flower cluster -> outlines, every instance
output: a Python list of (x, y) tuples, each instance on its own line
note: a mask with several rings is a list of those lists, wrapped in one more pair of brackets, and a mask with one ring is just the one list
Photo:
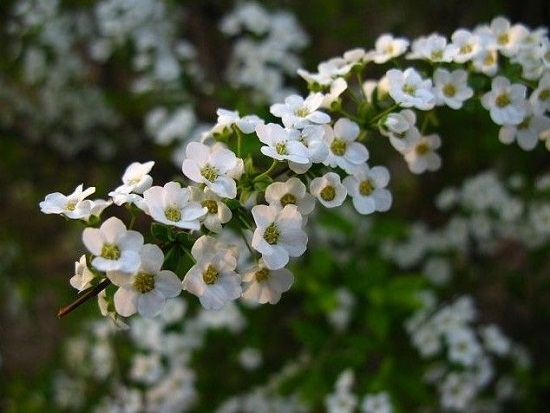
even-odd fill
[[(371, 154), (367, 146), (373, 132), (384, 138), (400, 153), (413, 173), (437, 170), (442, 163), (436, 149), (441, 145), (440, 135), (426, 130), (437, 106), (459, 109), (475, 97), (496, 124), (501, 126), (500, 140), (511, 141), (511, 128), (518, 132), (518, 143), (525, 149), (532, 149), (539, 140), (547, 138), (550, 121), (547, 115), (548, 65), (543, 54), (536, 62), (523, 60), (529, 50), (547, 49), (548, 43), (540, 30), (532, 32), (522, 25), (506, 25), (504, 18), (496, 18), (487, 26), (480, 26), (472, 32), (457, 30), (449, 40), (436, 34), (413, 41), (382, 35), (371, 50), (355, 49), (321, 64), (317, 73), (298, 71), (308, 82), (312, 90), (308, 96), (291, 95), (270, 107), (271, 120), (219, 109), (217, 123), (204, 132), (201, 139), (187, 143), (180, 170), (191, 184), (170, 181), (162, 186), (154, 185), (150, 173), (154, 162), (132, 163), (123, 174), (123, 184), (110, 193), (111, 199), (93, 201), (84, 199), (94, 192), (93, 188), (84, 190), (81, 184), (72, 195), (51, 194), (40, 204), (43, 212), (60, 214), (95, 225), (102, 210), (110, 204), (125, 205), (135, 213), (141, 212), (151, 217), (158, 246), (144, 243), (143, 236), (112, 216), (98, 228), (86, 228), (82, 239), (92, 256), (78, 262), (79, 289), (92, 284), (91, 275), (98, 281), (103, 278), (119, 288), (113, 297), (116, 314), (126, 316), (137, 312), (152, 317), (161, 311), (165, 299), (178, 295), (181, 288), (197, 296), (204, 307), (218, 309), (240, 297), (263, 303), (276, 303), (293, 282), (293, 275), (287, 268), (291, 258), (302, 256), (308, 248), (307, 220), (317, 205), (322, 208), (340, 208), (349, 196), (356, 211), (363, 215), (387, 211), (392, 203), (389, 169), (381, 165), (369, 166)], [(404, 70), (389, 69), (381, 80), (350, 84), (354, 73), (358, 79), (369, 65), (386, 63), (401, 58), (410, 61), (423, 60), (434, 66), (430, 74), (411, 67)], [(505, 76), (500, 66), (519, 63), (522, 68), (523, 83)], [(180, 260), (168, 262), (170, 269), (160, 269), (169, 261), (163, 254), (176, 255), (184, 253), (191, 259), (185, 266)], [(472, 84), (469, 79), (477, 76), (492, 77), (489, 90)], [(487, 62), (487, 54), (494, 56), (491, 71), (479, 61)], [(247, 29), (265, 32), (260, 20)], [(184, 272), (182, 284), (177, 286), (176, 279)], [(239, 27), (239, 19), (225, 27)], [(527, 81), (534, 82), (529, 97)]]

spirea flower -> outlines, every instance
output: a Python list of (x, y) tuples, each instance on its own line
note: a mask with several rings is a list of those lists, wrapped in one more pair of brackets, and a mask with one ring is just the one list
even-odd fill
[(200, 220), (207, 229), (213, 232), (218, 233), (222, 231), (222, 225), (230, 221), (232, 217), (232, 213), (230, 209), (222, 200), (218, 195), (213, 192), (210, 188), (206, 187), (202, 190), (196, 187), (189, 187), (191, 195), (190, 199), (193, 201), (198, 202), (201, 206), (206, 208), (207, 210), (206, 214), (199, 218)]
[(310, 124), (325, 124), (330, 122), (330, 116), (322, 111), (318, 110), (322, 105), (324, 98), (323, 93), (312, 93), (305, 99), (298, 95), (292, 95), (287, 97), (284, 104), (280, 103), (273, 104), (270, 108), (270, 112), (275, 116), (281, 118), (285, 127), (289, 128), (300, 129)]
[(308, 238), (306, 233), (302, 229), (302, 216), (298, 210), (298, 206), (291, 204), (287, 204), (281, 210), (275, 206), (259, 205), (254, 206), (251, 211), (256, 225), (252, 240), (251, 246), (256, 250), (262, 254), (262, 258), (266, 266), (270, 269), (275, 270), (284, 267), (289, 261), (289, 257), (297, 257), (301, 255), (305, 252)]
[(82, 235), (83, 242), (87, 249), (95, 256), (91, 262), (92, 266), (100, 271), (119, 271), (129, 273), (135, 272), (139, 268), (140, 262), (139, 251), (144, 241), (142, 234), (136, 231), (128, 230), (124, 224), (119, 218), (112, 217), (104, 221), (100, 228), (85, 228)]
[(390, 113), (380, 126), (380, 133), (389, 137), (390, 144), (398, 151), (403, 154), (412, 149), (420, 139), (421, 135), (416, 125), (416, 115), (414, 111), (409, 109), (405, 109), (398, 113)]
[(416, 39), (411, 46), (411, 53), (407, 55), (407, 59), (424, 59), (433, 62), (451, 62), (459, 49), (453, 44), (448, 44), (446, 38), (438, 34), (435, 33), (428, 36), (423, 36)]
[(198, 297), (201, 304), (204, 308), (209, 309), (219, 310), (228, 302), (237, 299), (242, 294), (241, 282), (241, 278), (235, 271), (237, 263), (237, 258), (235, 252), (222, 242), (210, 236), (202, 236), (195, 243), (192, 248), (191, 253), (197, 262), (189, 270), (185, 276), (182, 283), (183, 288)]
[(143, 195), (145, 210), (155, 221), (165, 224), (175, 226), (179, 228), (195, 230), (200, 229), (200, 218), (207, 214), (207, 208), (203, 206), (198, 202), (190, 200), (191, 194), (189, 188), (182, 188), (180, 184), (171, 180), (162, 187), (158, 186), (154, 186), (146, 190)]
[(221, 108), (217, 110), (218, 120), (217, 118), (217, 123), (213, 126), (208, 135), (213, 135), (221, 133), (235, 125), (242, 133), (248, 134), (253, 133), (257, 125), (263, 123), (262, 119), (255, 115), (248, 115), (241, 117), (237, 111), (231, 111)]
[(464, 63), (473, 59), (480, 51), (482, 47), (480, 37), (470, 31), (463, 29), (458, 29), (451, 35), (451, 39), (452, 43), (456, 48), (456, 53), (453, 58), (453, 61), (457, 63)]
[(116, 205), (121, 205), (130, 202), (139, 203), (140, 197), (136, 197), (135, 194), (141, 194), (152, 185), (153, 180), (149, 173), (156, 162), (150, 161), (144, 163), (134, 162), (127, 167), (122, 177), (123, 184), (115, 189), (115, 190), (109, 193)]
[(430, 171), (434, 171), (440, 168), (441, 164), (441, 157), (434, 151), (439, 148), (441, 144), (441, 138), (436, 134), (434, 134), (420, 137), (412, 148), (403, 155), (412, 173), (419, 174), (427, 170)]
[(310, 183), (310, 193), (314, 196), (327, 208), (333, 208), (342, 205), (347, 195), (347, 191), (345, 187), (341, 182), (339, 175), (333, 172), (329, 172), (321, 177), (314, 178)]
[(402, 38), (396, 38), (391, 34), (381, 34), (375, 42), (375, 50), (367, 54), (369, 59), (378, 64), (382, 64), (405, 53), (409, 45), (409, 40)]
[(358, 124), (346, 118), (341, 118), (334, 124), (334, 128), (326, 127), (325, 132), (324, 139), (329, 149), (329, 153), (323, 164), (332, 167), (339, 167), (349, 173), (353, 171), (357, 165), (365, 163), (369, 157), (369, 153), (366, 147), (356, 140), (360, 133), (360, 129)]
[(550, 133), (550, 118), (541, 114), (535, 113), (530, 102), (528, 101), (524, 101), (525, 111), (525, 115), (522, 121), (516, 125), (505, 125), (500, 128), (498, 137), (501, 142), (505, 144), (510, 144), (515, 141), (517, 141), (518, 145), (524, 150), (528, 151), (534, 149), (543, 134), (544, 133)]
[(460, 109), (465, 101), (473, 96), (473, 89), (470, 88), (467, 83), (468, 76), (466, 71), (460, 69), (450, 72), (444, 69), (439, 68), (434, 71), (433, 80), (434, 85), (433, 89), (436, 100), (436, 105), (445, 105), (453, 109)]
[(287, 269), (283, 268), (272, 270), (263, 265), (261, 259), (259, 265), (254, 267), (243, 273), (243, 279), (244, 284), (242, 298), (262, 304), (268, 303), (275, 304), (280, 300), (282, 293), (289, 290), (294, 280), (293, 274)]
[(289, 167), (294, 173), (301, 174), (307, 172), (314, 163), (321, 163), (325, 161), (329, 153), (329, 149), (326, 142), (323, 138), (325, 133), (326, 127), (319, 125), (309, 125), (299, 131), (299, 140), (306, 148), (307, 155), (308, 159), (308, 163), (297, 163), (290, 160), (288, 161)]
[(180, 294), (182, 288), (180, 279), (170, 270), (161, 270), (164, 259), (164, 255), (159, 247), (153, 244), (144, 244), (139, 252), (141, 262), (137, 271), (131, 274), (119, 271), (107, 271), (107, 277), (119, 288), (114, 295), (114, 303), (117, 313), (125, 317), (131, 316), (137, 312), (147, 318), (153, 318), (161, 313), (165, 305), (167, 298), (173, 298)]
[(403, 107), (414, 107), (421, 110), (428, 110), (433, 108), (435, 104), (435, 98), (432, 92), (432, 83), (431, 79), (422, 79), (419, 73), (413, 68), (408, 68), (404, 71), (396, 69), (391, 69), (387, 72), (386, 76), (389, 82), (389, 94), (395, 101), (399, 105)]
[(265, 198), (269, 205), (273, 205), (280, 209), (289, 204), (293, 204), (297, 206), (298, 211), (303, 215), (307, 215), (313, 211), (315, 205), (315, 201), (312, 195), (308, 193), (305, 184), (295, 177), (291, 177), (285, 182), (274, 182), (267, 187), (265, 191)]
[(307, 164), (309, 161), (307, 148), (299, 139), (300, 134), (298, 130), (292, 129), (286, 129), (278, 124), (270, 123), (266, 125), (261, 124), (256, 127), (256, 132), (260, 141), (266, 145), (259, 148), (263, 154), (274, 159), (291, 161), (298, 164)]
[(392, 200), (391, 192), (385, 189), (388, 183), (390, 178), (388, 169), (382, 166), (375, 166), (371, 169), (365, 164), (357, 167), (352, 175), (345, 177), (342, 183), (346, 188), (348, 193), (352, 198), (353, 205), (360, 214), (369, 214), (378, 211), (386, 211), (390, 208)]
[(237, 192), (235, 178), (239, 176), (242, 171), (242, 163), (231, 150), (218, 145), (208, 146), (202, 143), (196, 142), (190, 142), (185, 149), (186, 157), (183, 162), (182, 167), (183, 173), (190, 179), (195, 182), (204, 184), (221, 197), (231, 198), (235, 198)]
[(93, 204), (91, 200), (85, 200), (88, 196), (95, 192), (95, 187), (90, 187), (83, 191), (83, 184), (79, 184), (73, 193), (66, 195), (57, 192), (47, 195), (44, 200), (39, 204), (42, 213), (49, 214), (56, 214), (63, 215), (71, 219), (78, 219), (87, 220), (92, 214), (92, 208)]
[(75, 275), (71, 276), (70, 282), (71, 286), (78, 290), (80, 292), (92, 286), (91, 282), (95, 277), (94, 273), (89, 269), (87, 265), (86, 256), (82, 255), (79, 261), (75, 262)]
[(498, 76), (492, 80), (492, 89), (481, 97), (481, 102), (484, 108), (489, 110), (491, 118), (497, 125), (516, 125), (523, 121), (525, 114), (525, 109), (524, 102), (526, 98), (526, 86), (519, 84), (512, 84), (508, 78), (502, 76)]

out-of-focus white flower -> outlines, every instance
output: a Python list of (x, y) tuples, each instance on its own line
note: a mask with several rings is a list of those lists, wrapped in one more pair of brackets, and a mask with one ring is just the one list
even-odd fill
[(526, 86), (518, 83), (512, 85), (508, 78), (502, 76), (498, 76), (492, 80), (492, 86), (491, 90), (481, 97), (481, 102), (484, 108), (489, 110), (491, 118), (497, 125), (517, 125), (523, 121), (525, 114), (525, 108), (524, 104), (526, 97)]
[(258, 265), (243, 273), (242, 278), (244, 284), (242, 296), (246, 299), (261, 304), (269, 303), (276, 304), (280, 300), (282, 293), (289, 290), (294, 280), (293, 274), (286, 268), (271, 270), (265, 266), (261, 261)]

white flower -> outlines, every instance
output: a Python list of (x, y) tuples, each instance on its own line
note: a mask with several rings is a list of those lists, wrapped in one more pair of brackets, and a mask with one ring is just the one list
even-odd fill
[(430, 171), (434, 171), (440, 168), (441, 164), (441, 157), (434, 151), (439, 148), (441, 144), (441, 138), (436, 134), (429, 135), (420, 137), (413, 147), (403, 155), (411, 172), (418, 174), (425, 172), (426, 170)]
[(92, 286), (91, 282), (95, 277), (94, 273), (88, 268), (85, 255), (82, 255), (79, 261), (75, 262), (75, 275), (71, 276), (70, 282), (71, 286), (78, 290), (80, 292)]
[(540, 79), (537, 87), (531, 94), (529, 99), (534, 108), (536, 112), (550, 111), (550, 72), (546, 72)]
[(452, 372), (447, 374), (440, 385), (440, 403), (442, 407), (449, 410), (464, 411), (469, 411), (468, 407), (475, 396), (477, 392), (477, 386), (470, 374), (464, 372), (460, 373)]
[(467, 367), (471, 367), (479, 360), (483, 353), (483, 351), (473, 331), (468, 328), (462, 327), (456, 327), (458, 328), (449, 329), (446, 334), (447, 343), (449, 347), (448, 352), (448, 357), (450, 361), (455, 362)]
[(119, 186), (113, 191), (109, 193), (116, 205), (120, 205), (131, 202), (139, 205), (141, 198), (135, 194), (141, 194), (152, 185), (153, 180), (149, 173), (154, 165), (154, 161), (150, 161), (145, 163), (134, 162), (127, 167), (122, 178), (123, 185)]
[(479, 333), (483, 340), (484, 346), (490, 351), (498, 355), (503, 356), (509, 353), (511, 349), (511, 343), (509, 339), (503, 334), (501, 330), (496, 324), (491, 324), (480, 328)]
[(435, 104), (435, 98), (432, 92), (432, 83), (431, 79), (422, 79), (419, 73), (413, 68), (407, 68), (404, 72), (397, 69), (391, 69), (387, 72), (386, 76), (389, 82), (389, 94), (395, 101), (399, 105), (403, 107), (414, 107), (421, 110), (428, 110), (433, 108)]
[(498, 63), (498, 51), (491, 49), (486, 49), (486, 48), (479, 51), (473, 58), (472, 62), (475, 70), (484, 74), (488, 76), (494, 76), (497, 72), (499, 68)]
[(329, 149), (329, 153), (323, 164), (332, 167), (339, 167), (350, 173), (354, 170), (356, 166), (365, 163), (369, 157), (369, 153), (366, 147), (360, 143), (355, 141), (361, 132), (358, 124), (346, 118), (341, 118), (334, 124), (334, 128), (326, 127), (324, 139)]
[(191, 253), (197, 263), (191, 267), (185, 276), (182, 283), (184, 289), (197, 296), (202, 306), (207, 309), (219, 310), (229, 301), (237, 299), (242, 294), (241, 281), (240, 276), (234, 271), (237, 264), (237, 259), (234, 251), (228, 248), (228, 246), (212, 237), (208, 236), (201, 236), (195, 243), (192, 248)]
[(533, 113), (532, 106), (529, 101), (524, 101), (525, 111), (524, 119), (518, 125), (503, 125), (499, 131), (499, 139), (502, 143), (509, 144), (517, 140), (518, 145), (524, 150), (528, 151), (534, 149), (543, 134), (550, 132), (550, 118), (541, 114)]
[(393, 409), (388, 393), (384, 392), (382, 392), (375, 394), (366, 394), (361, 405), (361, 409), (362, 413), (392, 413)]
[(451, 62), (458, 51), (458, 48), (453, 44), (447, 44), (447, 39), (443, 36), (434, 33), (426, 37), (420, 37), (414, 41), (411, 46), (411, 53), (407, 55), (407, 59), (424, 59), (433, 62)]
[(169, 114), (166, 108), (161, 107), (151, 110), (146, 116), (145, 122), (148, 133), (152, 135), (155, 142), (160, 145), (168, 145), (177, 140), (181, 140), (185, 138), (196, 124), (197, 120), (193, 109), (189, 106), (179, 107), (174, 113)]
[(253, 236), (251, 246), (256, 250), (262, 254), (263, 261), (268, 268), (273, 270), (283, 268), (289, 261), (289, 257), (297, 257), (301, 255), (305, 252), (308, 239), (306, 233), (302, 229), (302, 215), (300, 214), (296, 205), (287, 204), (281, 210), (274, 206), (261, 205), (257, 205), (252, 208), (252, 213), (256, 226)]
[(91, 200), (84, 199), (96, 191), (94, 186), (83, 190), (83, 184), (80, 184), (75, 190), (74, 192), (66, 196), (58, 192), (48, 194), (43, 201), (39, 204), (42, 213), (49, 214), (59, 214), (71, 219), (78, 219), (87, 220), (92, 214), (92, 208), (93, 204)]
[(222, 202), (221, 198), (209, 188), (205, 186), (204, 191), (196, 187), (189, 187), (191, 194), (191, 200), (199, 203), (202, 207), (207, 207), (207, 213), (200, 218), (201, 221), (207, 229), (213, 232), (218, 233), (222, 231), (222, 225), (230, 221), (232, 217), (232, 212), (226, 204)]
[(215, 145), (211, 147), (198, 142), (190, 142), (185, 149), (186, 157), (183, 162), (182, 167), (182, 171), (187, 177), (195, 182), (205, 184), (221, 197), (234, 198), (237, 193), (236, 184), (234, 177), (242, 171), (242, 164), (232, 151), (226, 148)]
[(405, 53), (409, 45), (409, 41), (404, 38), (396, 38), (391, 34), (381, 34), (375, 42), (375, 50), (367, 54), (367, 58), (378, 64), (381, 64), (386, 62)]
[(347, 195), (346, 187), (342, 184), (339, 175), (333, 172), (329, 172), (321, 177), (314, 178), (310, 183), (310, 193), (314, 196), (327, 208), (333, 208), (342, 205)]
[(512, 25), (508, 19), (499, 16), (494, 18), (491, 22), (489, 27), (490, 33), (494, 36), (494, 40), (492, 43), (503, 55), (510, 57), (517, 53), (520, 44), (528, 32), (527, 28), (525, 26), (518, 24)]
[(247, 135), (255, 131), (256, 126), (263, 123), (262, 119), (255, 115), (249, 115), (241, 117), (237, 111), (231, 111), (219, 108), (217, 112), (218, 117), (216, 125), (211, 129), (208, 135), (214, 135), (223, 132), (234, 125), (241, 131)]
[(269, 205), (273, 205), (280, 209), (284, 208), (285, 205), (290, 204), (296, 205), (298, 210), (302, 215), (306, 215), (312, 212), (315, 205), (315, 201), (312, 195), (308, 193), (305, 184), (295, 177), (291, 177), (285, 182), (274, 182), (267, 187), (265, 191), (265, 198)]
[(342, 183), (346, 188), (349, 194), (352, 198), (353, 205), (358, 212), (362, 214), (369, 214), (375, 211), (385, 211), (389, 210), (392, 200), (391, 192), (385, 189), (388, 183), (390, 178), (388, 169), (382, 166), (376, 166), (370, 169), (365, 163), (355, 169), (353, 175), (345, 177)]
[(493, 79), (491, 90), (481, 97), (481, 102), (484, 108), (490, 111), (491, 120), (499, 125), (516, 125), (522, 122), (525, 115), (525, 109), (524, 102), (526, 98), (526, 86), (519, 84), (511, 84), (507, 77), (499, 76)]
[(307, 148), (299, 139), (299, 131), (294, 129), (284, 129), (281, 125), (270, 123), (266, 125), (261, 124), (256, 127), (256, 132), (260, 141), (266, 145), (259, 148), (263, 154), (274, 159), (291, 161), (298, 164), (307, 164), (309, 161)]
[(155, 221), (185, 229), (197, 230), (201, 229), (199, 219), (207, 213), (207, 208), (202, 206), (199, 202), (190, 201), (191, 194), (189, 188), (182, 188), (178, 182), (170, 181), (163, 186), (165, 187), (155, 186), (148, 189), (144, 192), (144, 200), (145, 212), (149, 214)]
[(303, 69), (298, 69), (297, 73), (309, 83), (316, 83), (322, 86), (327, 86), (332, 84), (335, 79), (343, 77), (350, 71), (353, 64), (341, 57), (337, 57), (327, 60), (329, 61), (322, 62), (317, 66), (318, 72), (316, 73), (311, 73)]
[(292, 162), (294, 161), (289, 160), (289, 168), (294, 172), (298, 174), (302, 174), (309, 170), (313, 163), (321, 163), (325, 161), (328, 156), (329, 152), (327, 144), (323, 138), (325, 133), (325, 127), (320, 125), (309, 125), (299, 131), (299, 140), (306, 148), (308, 160), (308, 163), (303, 164)]
[(82, 235), (83, 242), (87, 249), (95, 256), (91, 262), (92, 266), (101, 271), (120, 271), (130, 273), (136, 272), (140, 264), (140, 260), (139, 251), (144, 241), (142, 234), (136, 231), (128, 230), (124, 224), (119, 218), (111, 217), (104, 222), (99, 228), (85, 228)]
[(282, 293), (289, 290), (294, 280), (293, 274), (286, 268), (271, 270), (260, 261), (259, 265), (252, 268), (244, 273), (242, 278), (245, 283), (244, 286), (242, 296), (246, 299), (262, 304), (268, 303), (273, 304), (277, 303), (280, 299)]
[(117, 313), (125, 317), (131, 316), (137, 312), (147, 318), (153, 318), (161, 313), (166, 303), (166, 299), (175, 297), (181, 293), (181, 280), (170, 270), (161, 270), (164, 259), (164, 255), (159, 247), (153, 244), (144, 244), (139, 251), (141, 263), (137, 271), (130, 274), (118, 271), (108, 271), (107, 276), (113, 284), (119, 287), (114, 296), (114, 303)]
[(284, 104), (278, 103), (271, 105), (270, 112), (275, 116), (281, 118), (285, 127), (290, 128), (300, 129), (310, 124), (325, 124), (330, 122), (330, 116), (325, 113), (318, 110), (322, 105), (324, 98), (323, 93), (311, 93), (306, 99), (298, 95), (292, 95), (287, 97)]
[(390, 113), (380, 126), (380, 132), (384, 135), (388, 136), (391, 144), (396, 150), (403, 154), (407, 152), (413, 148), (419, 140), (421, 136), (416, 124), (416, 116), (415, 112), (409, 109), (405, 109), (398, 113)]
[(433, 90), (436, 98), (436, 105), (446, 105), (453, 109), (460, 109), (465, 101), (473, 96), (473, 90), (467, 85), (468, 76), (467, 72), (461, 69), (450, 72), (444, 69), (437, 68), (434, 73), (433, 78), (434, 86)]
[(480, 52), (481, 48), (481, 41), (480, 37), (467, 30), (463, 29), (457, 29), (451, 36), (451, 40), (453, 45), (457, 48), (457, 52), (454, 56), (453, 61), (457, 63), (464, 63), (471, 60)]

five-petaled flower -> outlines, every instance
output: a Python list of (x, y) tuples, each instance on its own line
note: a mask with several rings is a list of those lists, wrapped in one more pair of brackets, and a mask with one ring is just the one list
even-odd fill
[(305, 252), (308, 238), (306, 233), (302, 230), (302, 216), (298, 210), (297, 206), (293, 204), (287, 204), (281, 209), (273, 205), (269, 206), (265, 205), (257, 205), (252, 208), (252, 214), (257, 227), (254, 231), (251, 246), (256, 250), (261, 253), (265, 265), (270, 269), (279, 269), (285, 266), (289, 261), (289, 257), (297, 257), (301, 255)]
[(107, 276), (113, 284), (119, 287), (114, 296), (114, 303), (117, 314), (127, 317), (137, 313), (147, 318), (153, 318), (161, 313), (165, 305), (166, 299), (175, 297), (180, 294), (182, 288), (180, 279), (171, 271), (161, 269), (164, 259), (164, 254), (158, 246), (153, 244), (145, 244), (139, 250), (140, 266), (133, 274), (120, 271), (108, 271)]
[(111, 217), (102, 223), (101, 227), (97, 228), (88, 227), (84, 229), (82, 236), (83, 243), (90, 252), (95, 256), (91, 261), (91, 265), (99, 271), (120, 271), (128, 273), (133, 273), (138, 269), (141, 261), (139, 255), (139, 251), (144, 242), (143, 235), (136, 231), (127, 229), (125, 225), (119, 218)]
[(197, 142), (190, 142), (185, 149), (186, 157), (183, 162), (182, 166), (182, 170), (185, 175), (194, 182), (204, 184), (221, 197), (228, 198), (235, 198), (237, 193), (236, 181), (242, 172), (242, 163), (232, 151), (220, 145), (214, 145), (210, 146)]

